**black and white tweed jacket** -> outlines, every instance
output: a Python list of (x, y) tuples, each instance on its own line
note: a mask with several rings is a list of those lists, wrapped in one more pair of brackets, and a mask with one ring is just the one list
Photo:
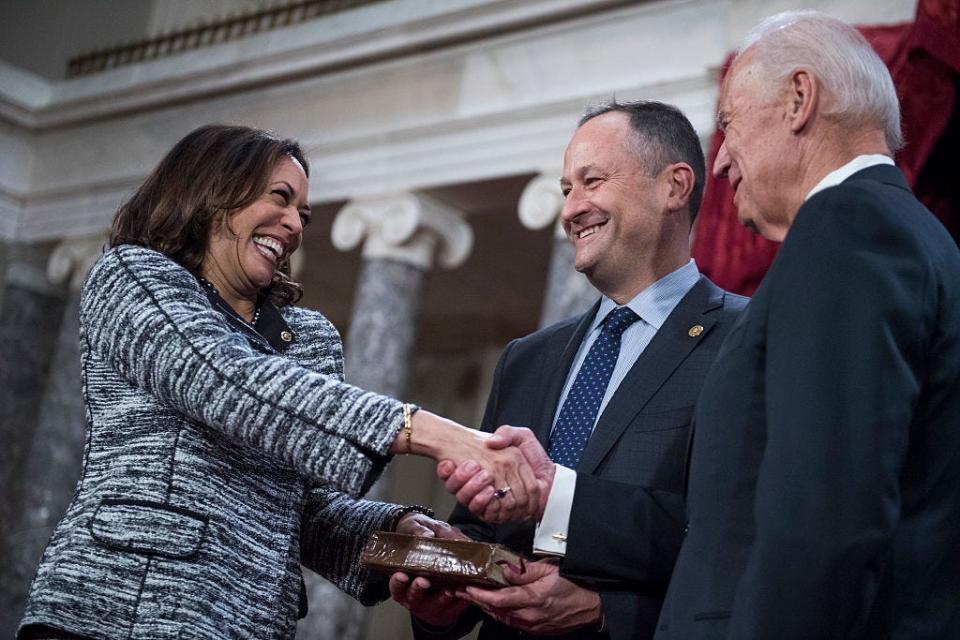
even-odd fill
[(381, 525), (395, 506), (353, 499), (367, 489), (387, 462), (386, 452), (403, 422), (400, 402), (350, 386), (342, 381), (342, 350), (338, 332), (321, 314), (293, 307), (282, 308), (283, 317), (297, 338), (284, 354), (240, 331), (213, 307), (191, 273), (161, 254), (141, 247), (122, 246), (107, 252), (91, 271), (83, 290), (80, 314), (82, 371), (88, 426), (82, 474), (73, 499), (42, 557), (22, 624), (45, 624), (94, 638), (292, 638), (296, 629), (301, 561), (355, 597), (365, 599), (366, 576), (355, 561), (367, 534)]

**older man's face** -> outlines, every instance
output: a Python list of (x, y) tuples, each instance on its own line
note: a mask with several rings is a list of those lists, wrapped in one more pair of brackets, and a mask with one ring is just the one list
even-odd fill
[(791, 205), (795, 208), (800, 204), (791, 204), (797, 181), (796, 170), (797, 163), (782, 98), (773, 97), (762, 70), (752, 60), (749, 51), (737, 61), (728, 74), (721, 91), (718, 122), (725, 135), (725, 140), (718, 153), (713, 166), (713, 175), (719, 179), (726, 178), (732, 185), (740, 222), (769, 239), (782, 242), (789, 226)]

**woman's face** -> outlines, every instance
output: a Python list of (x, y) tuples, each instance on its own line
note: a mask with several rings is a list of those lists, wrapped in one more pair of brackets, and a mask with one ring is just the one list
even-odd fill
[(294, 158), (288, 157), (278, 163), (271, 174), (266, 191), (251, 205), (225, 218), (222, 224), (216, 224), (211, 230), (206, 254), (201, 267), (201, 274), (224, 294), (254, 300), (259, 290), (269, 285), (279, 264), (300, 246), (303, 228), (310, 216), (307, 191), (308, 185), (306, 176), (300, 164)]

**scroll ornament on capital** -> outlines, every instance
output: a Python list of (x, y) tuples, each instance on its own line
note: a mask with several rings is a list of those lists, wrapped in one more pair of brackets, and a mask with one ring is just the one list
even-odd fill
[(556, 232), (559, 237), (565, 237), (558, 219), (564, 205), (564, 197), (559, 186), (560, 180), (558, 173), (544, 172), (534, 177), (525, 187), (518, 202), (518, 216), (522, 224), (527, 228), (533, 230), (538, 230), (556, 222)]
[(87, 274), (92, 266), (102, 255), (108, 240), (106, 233), (65, 239), (55, 247), (48, 258), (46, 270), (49, 281), (55, 284), (69, 283), (70, 289), (75, 291), (79, 290)]

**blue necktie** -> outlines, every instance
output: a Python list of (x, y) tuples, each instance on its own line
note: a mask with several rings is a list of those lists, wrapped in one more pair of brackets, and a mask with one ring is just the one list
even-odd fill
[(619, 355), (622, 333), (640, 317), (628, 307), (619, 307), (610, 312), (605, 319), (600, 334), (591, 347), (581, 366), (565, 400), (551, 437), (549, 455), (553, 461), (569, 468), (575, 468), (581, 458), (587, 441), (596, 421), (599, 408)]

